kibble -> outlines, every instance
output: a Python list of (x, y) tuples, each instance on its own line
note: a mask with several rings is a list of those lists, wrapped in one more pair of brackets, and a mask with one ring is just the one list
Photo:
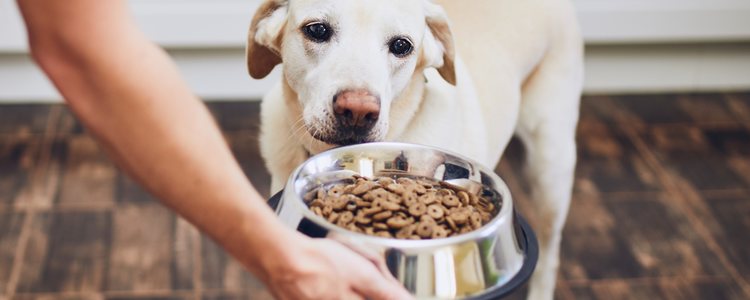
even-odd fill
[(405, 239), (430, 239), (443, 238), (476, 230), (488, 222), (496, 213), (496, 205), (486, 198), (467, 191), (460, 187), (444, 182), (423, 178), (400, 177), (396, 178), (383, 176), (371, 179), (355, 175), (351, 180), (318, 187), (304, 194), (303, 198), (313, 213), (340, 227), (356, 232), (379, 237)]

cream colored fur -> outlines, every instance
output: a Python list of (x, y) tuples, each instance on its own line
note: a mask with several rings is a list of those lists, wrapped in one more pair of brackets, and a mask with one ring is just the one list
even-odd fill
[[(380, 117), (370, 135), (371, 141), (400, 141), (430, 145), (461, 153), (489, 166), (497, 165), (513, 133), (519, 136), (527, 151), (527, 174), (532, 190), (532, 207), (539, 221), (534, 224), (541, 246), (540, 261), (531, 281), (529, 299), (552, 299), (558, 265), (561, 234), (570, 201), (576, 157), (575, 133), (582, 82), (582, 43), (570, 0), (441, 0), (436, 4), (426, 0), (272, 0), (265, 2), (255, 15), (248, 39), (248, 66), (252, 77), (264, 77), (280, 62), (283, 67), (283, 79), (262, 99), (261, 151), (272, 174), (272, 191), (281, 189), (291, 172), (309, 156), (333, 147), (312, 137), (332, 133), (336, 123), (331, 121), (333, 95), (343, 89), (364, 88), (379, 96), (381, 103)], [(327, 46), (307, 42), (299, 29), (310, 21), (320, 19), (335, 23), (339, 34)], [(414, 54), (399, 60), (388, 53), (387, 38), (395, 34), (409, 35), (415, 47)]]

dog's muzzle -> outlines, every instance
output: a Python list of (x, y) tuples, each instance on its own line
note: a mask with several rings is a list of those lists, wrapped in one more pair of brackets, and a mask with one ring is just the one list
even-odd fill
[(371, 141), (371, 132), (379, 117), (380, 111), (380, 99), (368, 91), (363, 89), (347, 90), (338, 93), (333, 99), (333, 109), (335, 120), (335, 127), (331, 136), (320, 140), (333, 144), (342, 145), (358, 144)]

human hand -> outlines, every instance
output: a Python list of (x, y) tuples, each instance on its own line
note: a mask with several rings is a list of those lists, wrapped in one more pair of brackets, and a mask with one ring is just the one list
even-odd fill
[(357, 252), (341, 243), (330, 239), (317, 239), (301, 238), (302, 244), (295, 246), (296, 254), (286, 262), (282, 262), (282, 267), (277, 271), (270, 273), (266, 283), (274, 296), (278, 299), (284, 300), (289, 299), (370, 299), (374, 300), (387, 299), (414, 299), (404, 288), (389, 272), (383, 260), (363, 252)]

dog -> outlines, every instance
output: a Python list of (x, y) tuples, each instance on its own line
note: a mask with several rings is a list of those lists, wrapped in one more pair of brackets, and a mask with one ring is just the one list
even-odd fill
[(444, 0), (266, 0), (258, 9), (250, 25), (246, 53), (249, 74), (256, 79), (265, 77), (278, 65), (282, 66), (282, 78), (263, 99), (261, 106), (261, 152), (272, 175), (272, 193), (280, 190), (293, 170), (310, 156), (336, 146), (379, 141), (397, 141), (429, 145), (460, 153), (487, 166), (496, 166), (512, 136), (518, 136), (526, 150), (526, 174), (531, 187), (532, 207), (538, 221), (534, 224), (540, 243), (540, 258), (530, 283), (529, 299), (553, 299), (558, 264), (561, 233), (570, 204), (576, 159), (575, 135), (583, 77), (583, 44), (571, 2), (562, 0), (476, 0), (472, 1)]

